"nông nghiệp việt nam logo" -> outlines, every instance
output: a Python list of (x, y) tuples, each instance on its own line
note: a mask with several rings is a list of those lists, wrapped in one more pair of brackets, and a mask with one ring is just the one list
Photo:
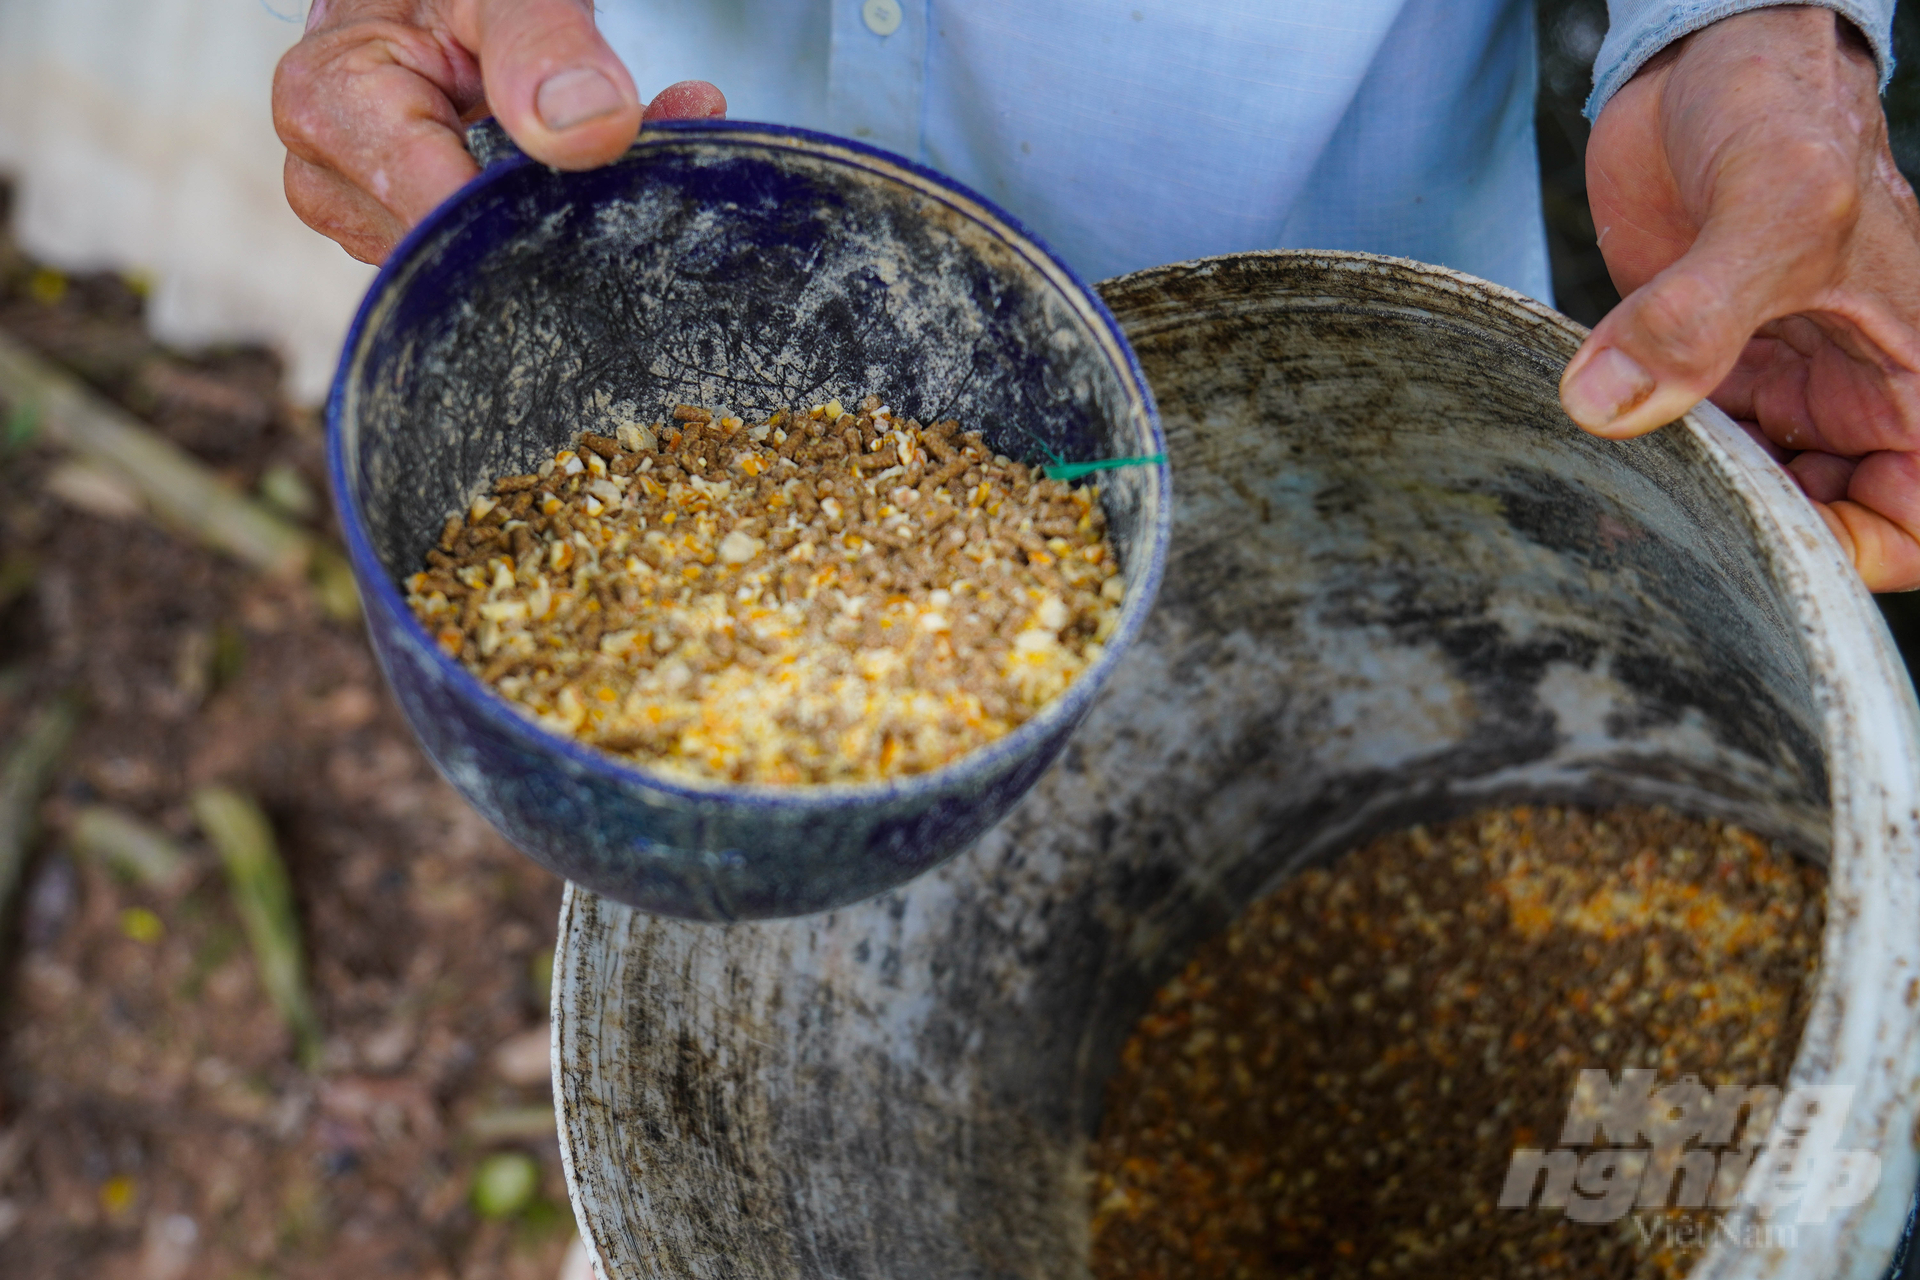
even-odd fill
[(1580, 1071), (1559, 1140), (1555, 1147), (1518, 1147), (1512, 1155), (1499, 1202), (1501, 1208), (1558, 1210), (1575, 1223), (1616, 1223), (1633, 1210), (1732, 1209), (1744, 1203), (1769, 1230), (1764, 1243), (1791, 1243), (1777, 1228), (1822, 1223), (1834, 1211), (1861, 1203), (1878, 1185), (1881, 1163), (1873, 1152), (1840, 1147), (1854, 1089), (1845, 1085), (1800, 1086), (1784, 1091), (1772, 1085), (1704, 1085), (1691, 1076), (1662, 1085), (1652, 1068), (1627, 1068), (1616, 1078), (1600, 1068)]

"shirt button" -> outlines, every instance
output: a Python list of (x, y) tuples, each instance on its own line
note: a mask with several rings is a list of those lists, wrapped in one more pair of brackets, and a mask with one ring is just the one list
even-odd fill
[(864, 0), (861, 11), (863, 19), (870, 30), (883, 37), (890, 35), (900, 27), (903, 17), (903, 12), (898, 0)]

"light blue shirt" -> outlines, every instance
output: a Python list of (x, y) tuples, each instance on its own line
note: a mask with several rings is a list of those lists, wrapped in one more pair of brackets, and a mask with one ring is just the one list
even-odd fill
[[(864, 140), (940, 169), (1004, 206), (1089, 280), (1217, 253), (1284, 247), (1368, 250), (1434, 262), (1551, 299), (1533, 124), (1536, 61), (1533, 0), (728, 0), (604, 0), (599, 23), (647, 98), (678, 79), (709, 79), (728, 96), (731, 117), (803, 126)], [(1597, 67), (1593, 109), (1664, 43), (1757, 0), (1613, 0), (1612, 27)], [(1871, 38), (1887, 68), (1893, 0), (1833, 0)]]

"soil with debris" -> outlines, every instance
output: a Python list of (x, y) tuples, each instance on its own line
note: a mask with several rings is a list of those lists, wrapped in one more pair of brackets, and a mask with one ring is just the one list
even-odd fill
[[(1260, 899), (1159, 992), (1124, 1049), (1093, 1152), (1093, 1275), (1114, 1280), (1405, 1275), (1678, 1279), (1713, 1237), (1714, 1207), (1732, 1203), (1764, 1122), (1728, 1111), (1723, 1144), (1685, 1152), (1686, 1120), (1661, 1121), (1674, 1089), (1783, 1087), (1812, 993), (1824, 912), (1824, 873), (1743, 830), (1655, 809), (1575, 810), (1520, 807), (1387, 836)], [(1579, 1116), (1599, 1116), (1587, 1068), (1654, 1070), (1662, 1101), (1640, 1127), (1654, 1154), (1608, 1155), (1639, 1138), (1575, 1125), (1567, 1158), (1599, 1155), (1579, 1173), (1581, 1193), (1598, 1193), (1619, 1176), (1628, 1203), (1575, 1222), (1563, 1191), (1508, 1201), (1515, 1151), (1554, 1148), (1581, 1085)]]
[[(271, 582), (128, 513), (122, 496), (33, 440), (31, 416), (0, 400), (0, 753), (56, 694), (78, 694), (85, 716), (43, 802), (24, 880), (0, 927), (0, 1239), (8, 1280), (378, 1276), (553, 1279), (571, 1238), (546, 1078), (546, 988), (561, 884), (504, 844), (432, 771), (391, 702), (358, 626), (328, 621), (303, 585)], [(70, 279), (27, 262), (0, 238), (0, 328), (71, 370), (248, 492), (264, 493), (313, 527), (325, 527), (318, 421), (281, 403), (273, 359), (244, 349), (186, 358), (158, 348), (144, 335), (138, 286), (114, 277)], [(197, 831), (187, 798), (213, 782), (243, 790), (266, 808), (291, 877), (324, 1038), (319, 1069), (306, 1072), (264, 992), (219, 864)], [(122, 880), (73, 848), (72, 823), (89, 806), (108, 806), (172, 835), (194, 860), (186, 883), (165, 890)], [(473, 1205), (475, 1172), (503, 1150), (532, 1155), (539, 1170), (532, 1201), (486, 1218)]]

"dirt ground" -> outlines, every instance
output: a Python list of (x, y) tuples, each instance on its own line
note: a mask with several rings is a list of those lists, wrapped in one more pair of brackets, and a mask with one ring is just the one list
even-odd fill
[[(44, 445), (0, 443), (0, 746), (50, 698), (69, 691), (83, 699), (84, 719), (40, 811), (42, 827), (0, 947), (0, 1270), (10, 1280), (219, 1280), (224, 1277), (556, 1277), (573, 1232), (550, 1124), (545, 1041), (546, 991), (561, 884), (504, 844), (431, 770), (388, 695), (358, 626), (327, 621), (302, 587), (273, 584), (141, 519), (94, 515), (48, 490), (58, 457)], [(277, 366), (261, 352), (235, 351), (188, 359), (155, 347), (142, 331), (138, 286), (114, 277), (69, 280), (34, 267), (0, 239), (0, 328), (63, 364), (250, 492), (273, 466), (292, 468), (316, 497), (325, 494), (319, 422), (279, 401)], [(223, 876), (187, 808), (192, 789), (216, 781), (247, 791), (268, 811), (293, 883), (325, 1042), (320, 1069), (305, 1072), (261, 987)], [(111, 805), (168, 831), (198, 860), (191, 884), (169, 895), (122, 881), (73, 853), (67, 835), (76, 812), (90, 804)], [(534, 1203), (506, 1220), (483, 1220), (471, 1203), (474, 1169), (489, 1154), (517, 1147), (538, 1159), (542, 1181)]]

